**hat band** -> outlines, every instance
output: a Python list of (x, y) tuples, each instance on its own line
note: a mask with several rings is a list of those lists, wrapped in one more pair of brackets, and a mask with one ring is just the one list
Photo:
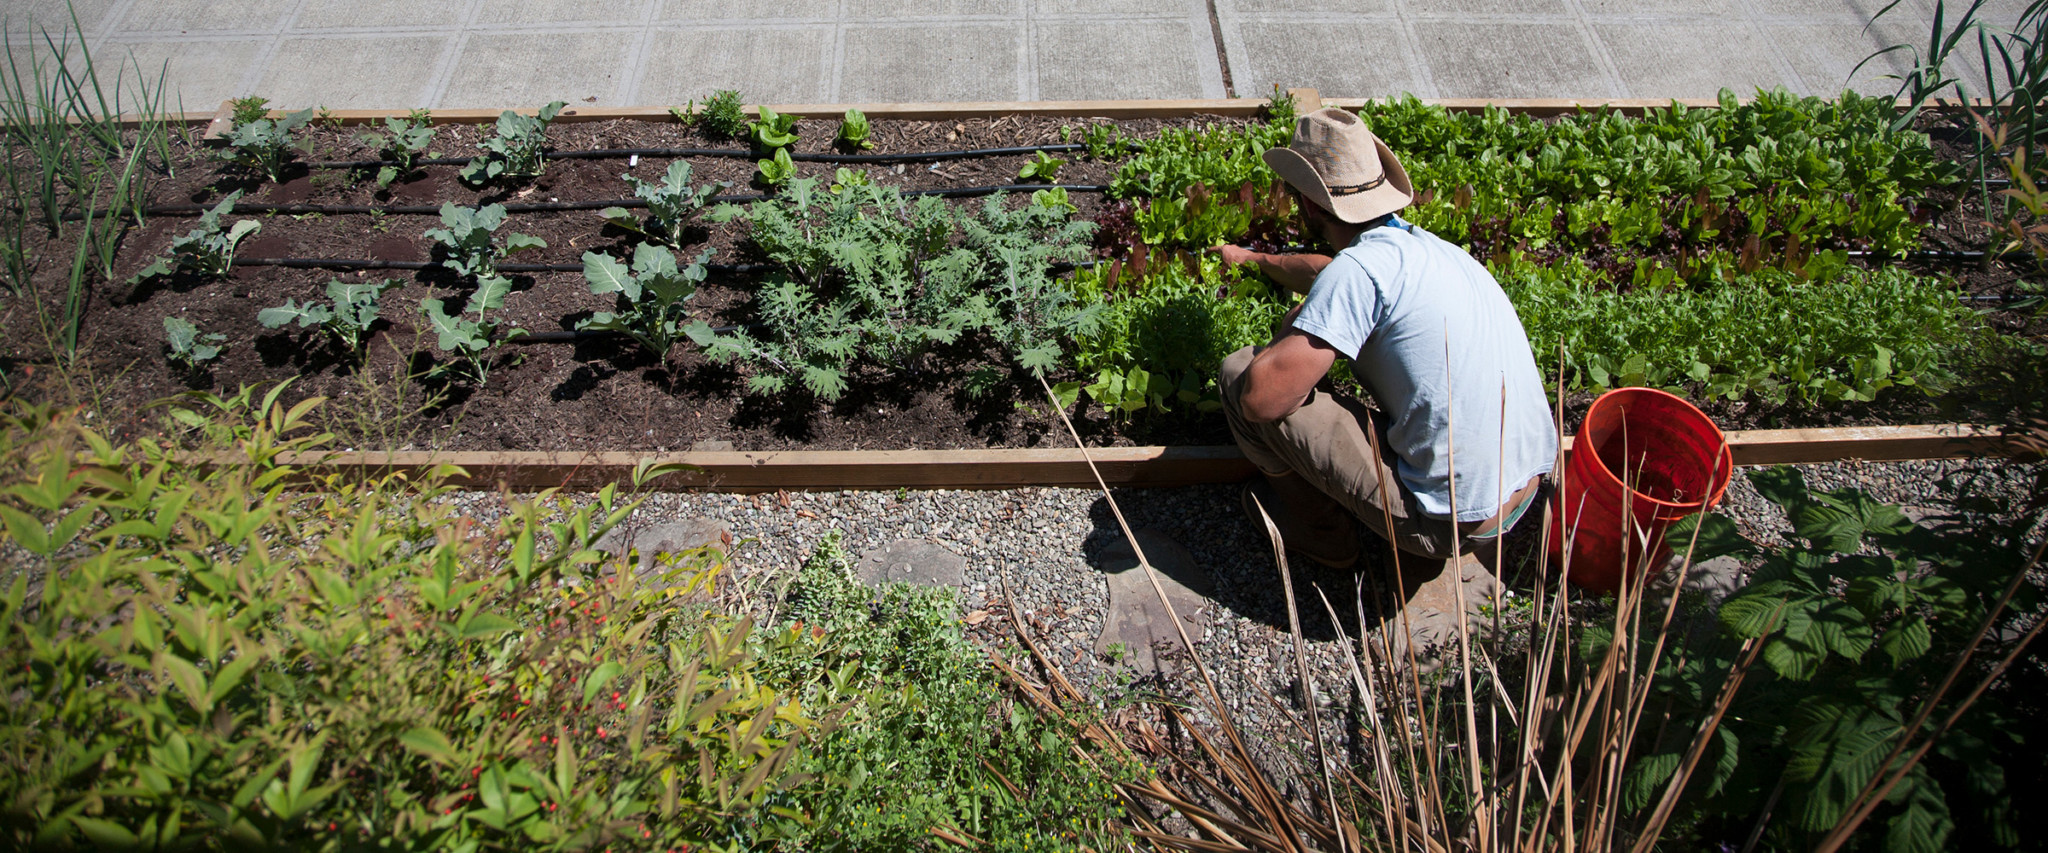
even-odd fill
[(1347, 196), (1370, 191), (1384, 184), (1386, 180), (1385, 172), (1380, 176), (1365, 183), (1349, 185), (1332, 185), (1327, 187), (1330, 196)]

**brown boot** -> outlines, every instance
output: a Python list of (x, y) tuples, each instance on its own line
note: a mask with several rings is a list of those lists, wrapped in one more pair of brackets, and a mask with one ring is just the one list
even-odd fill
[(1254, 528), (1263, 534), (1267, 530), (1259, 512), (1259, 504), (1264, 507), (1291, 553), (1332, 568), (1347, 569), (1356, 566), (1361, 550), (1354, 517), (1339, 503), (1296, 474), (1269, 476), (1248, 483), (1242, 493), (1243, 507)]

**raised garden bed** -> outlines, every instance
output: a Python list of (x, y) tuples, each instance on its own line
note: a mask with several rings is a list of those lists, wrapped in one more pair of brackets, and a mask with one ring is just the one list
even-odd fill
[[(312, 168), (307, 163), (376, 159), (380, 152), (359, 139), (361, 115), (310, 124), (277, 181), (217, 160), (213, 146), (179, 141), (171, 175), (152, 183), (148, 203), (165, 210), (209, 208), (234, 191), (251, 215), (226, 214), (223, 222), (262, 221), (223, 279), (181, 273), (127, 282), (195, 224), (188, 212), (152, 216), (120, 242), (109, 277), (89, 277), (73, 373), (95, 376), (102, 408), (127, 434), (151, 428), (143, 403), (191, 388), (221, 390), (297, 377), (289, 396), (330, 396), (345, 443), (368, 449), (734, 451), (1063, 447), (1068, 441), (996, 325), (916, 348), (900, 361), (867, 355), (848, 364), (837, 396), (805, 388), (797, 372), (781, 391), (758, 392), (763, 362), (722, 362), (685, 340), (662, 362), (624, 336), (569, 335), (579, 321), (617, 306), (577, 272), (587, 251), (627, 262), (645, 238), (587, 208), (635, 195), (621, 173), (658, 181), (671, 162), (689, 162), (691, 186), (729, 181), (721, 196), (753, 196), (754, 159), (730, 156), (557, 158), (536, 178), (465, 184), (459, 165), (424, 165), (380, 189), (373, 168)], [(1693, 391), (1726, 428), (1942, 422), (2003, 413), (2000, 371), (2024, 375), (2027, 365), (1967, 363), (1984, 342), (2039, 340), (2040, 326), (2026, 311), (1999, 310), (1976, 322), (1952, 310), (1970, 298), (1994, 307), (2027, 295), (2018, 279), (2031, 260), (1960, 266), (1937, 259), (1888, 259), (1972, 233), (1974, 195), (1930, 174), (1950, 146), (1893, 145), (1883, 156), (1919, 160), (1874, 179), (1850, 153), (1807, 176), (1798, 162), (1746, 164), (1709, 144), (1695, 145), (1701, 163), (1778, 178), (1779, 190), (1737, 177), (1695, 194), (1671, 183), (1633, 189), (1570, 185), (1573, 173), (1601, 178), (1603, 163), (1524, 162), (1534, 180), (1502, 179), (1486, 158), (1523, 157), (1512, 151), (1458, 153), (1456, 140), (1485, 125), (1509, 140), (1564, 126), (1617, 159), (1631, 113), (1674, 124), (1673, 113), (1633, 103), (1589, 119), (1556, 103), (1520, 105), (1540, 123), (1472, 104), (1450, 113), (1414, 102), (1367, 106), (1419, 179), (1416, 219), (1487, 257), (1517, 300), (1573, 298), (1569, 312), (1522, 307), (1542, 362), (1562, 329), (1570, 344), (1566, 408), (1581, 407), (1603, 384), (1662, 384)], [(1075, 399), (1085, 440), (1098, 445), (1229, 443), (1206, 382), (1221, 351), (1261, 340), (1282, 305), (1257, 282), (1200, 263), (1199, 247), (1244, 233), (1282, 246), (1297, 240), (1247, 164), (1286, 129), (1261, 117), (1258, 101), (1182, 105), (1104, 104), (927, 108), (873, 108), (869, 151), (834, 144), (837, 108), (801, 108), (796, 155), (891, 154), (1087, 143), (1088, 151), (1058, 150), (1072, 218), (1100, 223), (1080, 271), (1054, 264), (1052, 279), (1112, 322), (1089, 334), (1053, 328), (1061, 351), (1047, 377)], [(1721, 314), (1776, 308), (1821, 314), (1840, 295), (1869, 295), (1870, 305), (1833, 305), (1865, 325), (1928, 326), (1927, 339), (1892, 343), (1881, 357), (1861, 338), (1813, 339), (1804, 389), (1755, 365), (1637, 363), (1597, 332), (1667, 310), (1677, 325), (1691, 300), (1721, 298)], [(547, 246), (503, 259), (511, 286), (493, 320), (564, 342), (499, 343), (486, 381), (464, 374), (415, 306), (439, 298), (453, 310), (475, 290), (473, 280), (439, 265), (428, 232), (442, 202), (470, 208), (499, 202), (512, 210), (500, 232), (533, 235)], [(680, 264), (711, 248), (711, 271), (688, 303), (687, 319), (759, 337), (759, 289), (779, 271), (745, 226), (699, 218), (672, 241)], [(873, 185), (911, 193), (1013, 184), (1032, 157), (1016, 153), (883, 164), (794, 162), (822, 195), (841, 168), (863, 168)], [(259, 311), (321, 297), (329, 280), (364, 284), (390, 278), (381, 319), (370, 329), (362, 362), (312, 329), (264, 327)], [(63, 298), (67, 234), (30, 236), (42, 300), (8, 299), (3, 313), (10, 384), (22, 388), (50, 357), (48, 305)], [(564, 114), (546, 133), (552, 151), (747, 147), (675, 121)], [(229, 343), (218, 360), (190, 370), (165, 363), (164, 317), (178, 318)], [(1771, 134), (1855, 125), (1852, 120), (1797, 101), (1745, 112)], [(1779, 217), (1808, 205), (1781, 186), (1809, 178), (1839, 214), (1805, 235)], [(492, 127), (439, 118), (432, 150), (458, 159), (476, 154)], [(280, 258), (369, 260), (399, 269), (304, 268), (256, 265)], [(1653, 200), (1655, 224), (1621, 236), (1633, 198)], [(1743, 223), (1745, 198), (1788, 195)], [(1880, 319), (1893, 295), (1911, 296), (1915, 313)], [(1889, 384), (1961, 382), (1943, 397)], [(1204, 193), (1190, 185), (1246, 181), (1253, 189)], [(1806, 280), (1830, 275), (1851, 282), (1823, 293)], [(325, 213), (346, 205), (422, 212)], [(1805, 304), (1768, 301), (1803, 288), (1814, 292)], [(534, 211), (519, 206), (564, 203), (587, 209)], [(1922, 273), (1956, 275), (1954, 293)], [(1008, 210), (1031, 205), (1028, 193), (1011, 192)]]

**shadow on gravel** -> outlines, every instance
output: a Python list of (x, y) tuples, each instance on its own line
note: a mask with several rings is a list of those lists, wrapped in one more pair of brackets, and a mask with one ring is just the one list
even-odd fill
[[(1203, 590), (1204, 597), (1219, 608), (1284, 633), (1291, 632), (1286, 591), (1264, 531), (1254, 529), (1237, 502), (1236, 485), (1208, 487), (1112, 490), (1133, 529), (1154, 529), (1187, 548), (1196, 565), (1182, 568), (1155, 557), (1156, 568), (1188, 588)], [(1304, 559), (1291, 563), (1295, 607), (1305, 639), (1322, 643), (1381, 629), (1421, 587), (1445, 568), (1445, 563), (1410, 557), (1402, 562), (1397, 584), (1392, 548), (1361, 524), (1358, 532), (1366, 547), (1357, 567), (1337, 570)], [(1506, 569), (1494, 568), (1496, 554), (1482, 554), (1482, 562), (1511, 586), (1522, 590), (1540, 579), (1536, 571), (1542, 523), (1533, 520), (1518, 524), (1504, 539), (1499, 561)], [(1112, 572), (1103, 556), (1124, 538), (1107, 501), (1096, 499), (1089, 510), (1094, 528), (1085, 550), (1091, 565), (1099, 572)]]

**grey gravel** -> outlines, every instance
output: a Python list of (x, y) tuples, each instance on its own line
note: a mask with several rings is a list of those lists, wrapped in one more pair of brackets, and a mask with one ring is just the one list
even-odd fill
[[(833, 530), (855, 557), (905, 539), (925, 541), (959, 555), (965, 562), (960, 601), (980, 637), (995, 641), (1005, 635), (1008, 595), (1013, 595), (1018, 616), (1067, 677), (1108, 708), (1153, 695), (1192, 700), (1195, 678), (1187, 666), (1170, 677), (1138, 672), (1095, 651), (1109, 603), (1104, 558), (1122, 534), (1099, 491), (1057, 487), (985, 491), (864, 491), (746, 495), (695, 493), (649, 495), (628, 526), (651, 525), (701, 517), (727, 526), (734, 544), (730, 569), (739, 592), (757, 606), (771, 601), (791, 574)], [(1232, 714), (1245, 730), (1289, 751), (1306, 741), (1275, 705), (1299, 706), (1287, 609), (1269, 546), (1241, 514), (1236, 485), (1114, 491), (1133, 528), (1155, 528), (1180, 544), (1214, 576), (1203, 630), (1195, 642)], [(1825, 489), (1855, 486), (1883, 501), (1917, 507), (1933, 504), (1965, 487), (2009, 503), (2026, 497), (2032, 474), (2019, 466), (1984, 460), (1892, 463), (1841, 463), (1801, 466), (1810, 487)], [(1379, 570), (1372, 561), (1358, 574), (1297, 567), (1296, 585), (1311, 669), (1326, 727), (1344, 743), (1358, 704), (1338, 633), (1312, 590), (1320, 588), (1342, 614), (1358, 612), (1356, 579)], [(1754, 540), (1770, 542), (1788, 531), (1784, 515), (1738, 474), (1721, 508)], [(1507, 537), (1508, 596), (1529, 588), (1540, 524), (1525, 521)], [(502, 498), (492, 493), (464, 493), (455, 498), (480, 516), (502, 512)], [(1354, 615), (1337, 620), (1346, 636), (1360, 630)]]

